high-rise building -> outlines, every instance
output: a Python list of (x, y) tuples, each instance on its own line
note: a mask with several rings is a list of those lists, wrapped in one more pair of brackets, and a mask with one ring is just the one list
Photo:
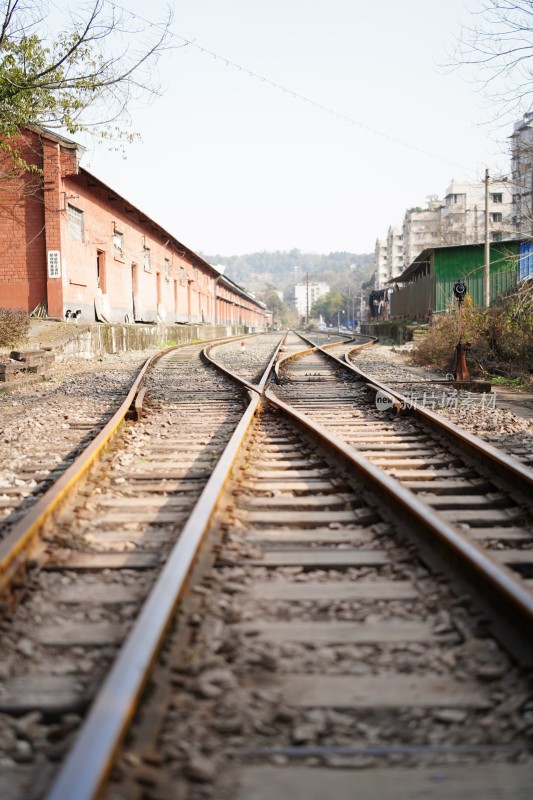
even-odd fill
[[(386, 282), (402, 273), (423, 250), (445, 245), (459, 245), (481, 243), (485, 237), (485, 181), (473, 182), (460, 182), (452, 181), (442, 201), (435, 195), (429, 197), (427, 208), (415, 207), (406, 211), (402, 228), (390, 226), (384, 250), (384, 240), (377, 239), (374, 258), (374, 267), (376, 274), (376, 288), (383, 288)], [(531, 161), (526, 164), (524, 160), (521, 173), (522, 185), (531, 187), (512, 203), (511, 182), (505, 179), (489, 179), (488, 190), (488, 228), (490, 241), (499, 241), (513, 237), (517, 228), (513, 226), (513, 209), (522, 204), (522, 228), (518, 229), (523, 234), (525, 225), (529, 224), (529, 232), (533, 233), (533, 217), (531, 213), (532, 179)], [(527, 129), (527, 137), (523, 133), (524, 141), (530, 141), (530, 159), (533, 151), (533, 121)]]
[(386, 240), (377, 240), (374, 255), (375, 287), (378, 289), (382, 288), (389, 279), (398, 275), (404, 270), (404, 253), (403, 230), (401, 227), (389, 226)]
[(387, 258), (389, 278), (393, 278), (402, 273), (405, 264), (404, 259), (404, 242), (403, 227), (398, 227), (390, 226), (388, 230), (387, 239)]
[(533, 236), (533, 112), (525, 115), (523, 119), (515, 124), (511, 138), (512, 200), (512, 213), (515, 233), (519, 237), (526, 237)]

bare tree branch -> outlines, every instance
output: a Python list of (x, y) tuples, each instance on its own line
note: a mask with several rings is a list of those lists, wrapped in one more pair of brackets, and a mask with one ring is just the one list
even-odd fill
[(506, 118), (530, 111), (533, 106), (533, 0), (478, 0), (478, 9), (471, 12), (473, 23), (462, 27), (455, 50), (445, 66), (453, 68), (469, 65), (478, 69), (477, 81), (483, 95), (494, 107), (496, 116)]

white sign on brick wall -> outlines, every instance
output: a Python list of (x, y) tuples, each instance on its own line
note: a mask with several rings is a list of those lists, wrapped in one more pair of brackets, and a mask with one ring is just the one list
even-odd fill
[(49, 250), (47, 255), (48, 265), (48, 278), (61, 278), (61, 258), (59, 250)]

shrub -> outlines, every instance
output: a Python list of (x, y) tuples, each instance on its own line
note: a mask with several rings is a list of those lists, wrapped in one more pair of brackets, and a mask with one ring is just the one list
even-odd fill
[[(425, 365), (429, 364), (441, 370), (450, 370), (452, 366), (454, 353), (458, 340), (458, 321), (456, 313), (440, 316), (436, 316), (428, 333), (413, 351), (413, 359), (416, 364)], [(470, 354), (484, 352), (485, 346), (487, 319), (487, 312), (483, 309), (473, 308), (470, 302), (465, 302), (462, 311), (462, 341), (471, 345)]]
[(30, 324), (30, 317), (26, 312), (5, 308), (0, 308), (0, 347), (12, 347), (26, 338)]
[[(462, 340), (471, 344), (467, 359), (472, 375), (499, 375), (509, 378), (521, 377), (526, 381), (533, 381), (533, 281), (527, 281), (507, 296), (498, 299), (490, 309), (473, 308), (469, 296), (463, 305), (462, 316)], [(458, 340), (456, 311), (447, 315), (436, 317), (430, 331), (413, 352), (413, 359), (416, 364), (433, 366), (443, 370), (451, 370), (454, 350)]]

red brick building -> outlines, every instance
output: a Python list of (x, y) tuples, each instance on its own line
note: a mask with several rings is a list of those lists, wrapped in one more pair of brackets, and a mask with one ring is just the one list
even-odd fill
[(25, 310), (30, 313), (40, 306), (52, 317), (63, 319), (68, 312), (81, 311), (81, 319), (90, 321), (241, 324), (256, 328), (266, 327), (268, 316), (265, 306), (231, 281), (112, 189), (79, 165), (84, 149), (74, 142), (43, 129), (25, 131), (20, 149), (27, 163), (36, 167), (37, 173), (28, 172), (22, 177), (7, 173), (6, 158), (0, 160), (0, 306)]

